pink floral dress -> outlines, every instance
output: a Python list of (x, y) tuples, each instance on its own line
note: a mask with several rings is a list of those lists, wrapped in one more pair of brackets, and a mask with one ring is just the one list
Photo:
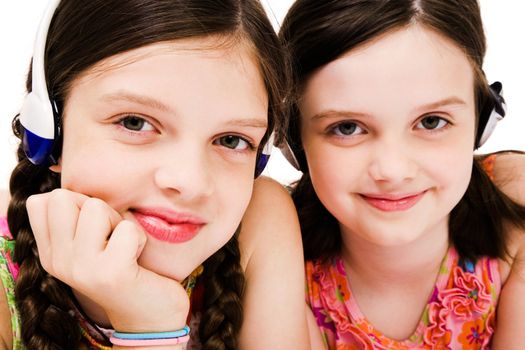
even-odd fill
[(11, 322), (11, 328), (13, 336), (13, 350), (18, 350), (23, 349), (20, 334), (20, 321), (15, 301), (14, 287), (16, 278), (19, 270), (17, 265), (13, 262), (12, 257), (14, 250), (14, 241), (8, 229), (7, 221), (5, 217), (0, 217), (0, 279), (2, 282), (4, 290), (0, 290), (0, 293), (5, 292), (8, 306), (12, 315)]
[(319, 261), (310, 261), (306, 262), (307, 288), (307, 302), (311, 307), (325, 344), (325, 348), (333, 350), (382, 349), (389, 350), (412, 349), (448, 349), (452, 350), (489, 349), (495, 322), (495, 311), (501, 286), (497, 259), (481, 258), (475, 263), (460, 259), (455, 249), (450, 247), (441, 265), (434, 289), (415, 331), (408, 339), (401, 341), (392, 340), (383, 335), (370, 324), (360, 310), (354, 298), (348, 281), (342, 259), (338, 257), (324, 264)]

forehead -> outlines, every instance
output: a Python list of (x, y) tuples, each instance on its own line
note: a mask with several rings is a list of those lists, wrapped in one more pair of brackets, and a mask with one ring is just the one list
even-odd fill
[[(88, 96), (93, 100), (99, 100), (101, 95), (114, 93), (124, 89), (136, 95), (153, 97), (165, 105), (180, 109), (185, 108), (194, 112), (202, 111), (218, 105), (225, 114), (257, 114), (266, 117), (267, 101), (267, 92), (259, 66), (252, 49), (247, 45), (220, 38), (194, 38), (153, 44), (119, 54), (105, 59), (78, 76), (71, 85), (66, 101), (66, 108), (75, 103), (88, 102)], [(203, 104), (204, 99), (207, 103)]]
[(205, 37), (200, 37), (186, 38), (169, 41), (159, 42), (147, 45), (127, 51), (122, 52), (104, 59), (98, 62), (85, 71), (81, 72), (75, 80), (81, 80), (88, 76), (92, 77), (103, 74), (111, 73), (112, 70), (117, 70), (129, 65), (157, 56), (184, 56), (190, 59), (194, 58), (212, 60), (219, 60), (230, 63), (234, 66), (239, 67), (239, 61), (243, 65), (250, 64), (255, 65), (258, 69), (258, 58), (252, 46), (247, 40), (237, 36), (229, 35), (212, 35)]
[[(307, 80), (303, 90), (304, 96), (301, 103), (302, 107), (317, 106), (325, 101), (342, 104), (346, 107), (350, 97), (354, 103), (379, 103), (388, 103), (389, 97), (398, 100), (400, 96), (412, 98), (416, 101), (426, 101), (451, 95), (473, 94), (473, 68), (464, 51), (450, 40), (434, 31), (419, 25), (411, 25), (384, 34), (369, 42), (349, 51), (337, 59), (322, 67)], [(332, 104), (329, 108), (338, 108)]]

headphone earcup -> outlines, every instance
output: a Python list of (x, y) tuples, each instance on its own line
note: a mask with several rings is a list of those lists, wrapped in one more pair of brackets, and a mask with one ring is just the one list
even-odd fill
[(502, 94), (502, 84), (499, 82), (495, 82), (489, 86), (489, 96), (482, 106), (480, 114), (476, 143), (476, 148), (481, 147), (488, 139), (494, 130), (499, 120), (503, 119), (506, 113), (506, 104)]
[(285, 142), (280, 146), (280, 150), (283, 155), (292, 166), (296, 169), (303, 172), (307, 171), (307, 166), (306, 157), (303, 148), (300, 135), (300, 113), (298, 107), (294, 105), (291, 112), (292, 117), (290, 119), (287, 131), (286, 136)]
[(261, 175), (261, 174), (265, 168), (270, 158), (271, 152), (273, 147), (274, 139), (274, 133), (272, 132), (269, 137), (266, 143), (261, 152), (258, 156), (256, 163), (256, 165), (254, 177), (256, 178)]
[(59, 116), (59, 112), (56, 103), (41, 98), (38, 94), (31, 92), (25, 98), (19, 117), (20, 123), (22, 127), (22, 147), (28, 159), (35, 165), (52, 165), (57, 163), (58, 157), (54, 152), (57, 148), (55, 140), (59, 139), (60, 129), (58, 124)]

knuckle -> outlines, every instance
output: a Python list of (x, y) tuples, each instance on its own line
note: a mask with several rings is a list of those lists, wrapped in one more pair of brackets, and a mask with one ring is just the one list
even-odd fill
[(103, 213), (107, 212), (107, 204), (103, 201), (101, 199), (95, 198), (87, 198), (82, 207), (82, 210), (97, 213)]
[(60, 188), (52, 190), (49, 194), (49, 199), (48, 199), (50, 207), (51, 206), (55, 206), (62, 205), (62, 204), (71, 200), (71, 196), (69, 192), (66, 190)]

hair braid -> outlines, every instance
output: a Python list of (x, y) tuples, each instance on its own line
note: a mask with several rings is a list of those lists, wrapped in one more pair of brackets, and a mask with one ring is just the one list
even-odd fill
[[(19, 266), (20, 270), (15, 286), (15, 294), (18, 308), (20, 312), (22, 339), (28, 349), (68, 349), (77, 348), (80, 337), (78, 326), (74, 319), (68, 312), (71, 308), (68, 288), (61, 282), (49, 275), (41, 266), (35, 239), (31, 229), (26, 208), (26, 199), (33, 194), (47, 192), (59, 186), (59, 176), (45, 168), (35, 166), (28, 161), (19, 150), (19, 163), (13, 171), (10, 181), (11, 200), (8, 211), (8, 218), (9, 228), (16, 240), (14, 259)], [(14, 120), (13, 128), (18, 136), (18, 121)]]
[(204, 350), (237, 349), (237, 339), (242, 323), (243, 318), (242, 301), (241, 301), (244, 288), (244, 275), (240, 263), (240, 252), (236, 234), (230, 240), (230, 241), (204, 263), (204, 272), (201, 279), (204, 285), (204, 295), (203, 312), (199, 328), (200, 341)]

